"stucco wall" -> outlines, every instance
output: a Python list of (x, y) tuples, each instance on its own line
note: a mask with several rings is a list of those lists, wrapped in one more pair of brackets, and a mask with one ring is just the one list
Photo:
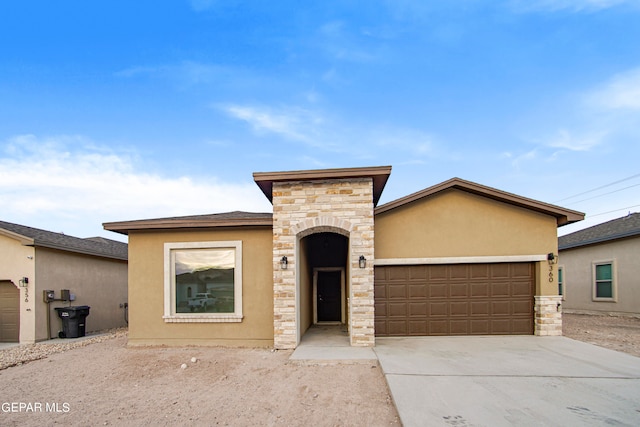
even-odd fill
[[(408, 258), (474, 257), (499, 257), (544, 255), (550, 252), (557, 254), (557, 226), (555, 217), (546, 215), (455, 189), (451, 189), (443, 192), (375, 216), (375, 259)], [(537, 263), (536, 295), (557, 295), (556, 271), (554, 267), (552, 283), (548, 279), (548, 265), (546, 261)]]
[(36, 277), (37, 289), (35, 297), (37, 318), (36, 339), (43, 340), (48, 338), (46, 319), (47, 313), (47, 304), (43, 302), (42, 290), (55, 290), (55, 298), (60, 298), (62, 289), (67, 289), (76, 296), (76, 300), (69, 303), (57, 301), (50, 303), (50, 321), (52, 337), (57, 337), (58, 332), (62, 329), (62, 323), (54, 308), (57, 307), (90, 305), (90, 313), (86, 320), (86, 332), (126, 326), (124, 311), (119, 305), (127, 302), (127, 261), (83, 255), (38, 247), (35, 252), (36, 260)]
[[(272, 229), (268, 227), (235, 229), (225, 228), (200, 231), (131, 232), (129, 236), (129, 300), (130, 306), (129, 345), (200, 345), (273, 346), (273, 298)], [(243, 320), (238, 323), (164, 323), (164, 242), (191, 242), (234, 241), (242, 240), (242, 284)]]
[(36, 316), (35, 306), (38, 302), (42, 300), (42, 296), (38, 296), (36, 291), (35, 268), (35, 251), (33, 247), (22, 245), (20, 241), (0, 234), (0, 280), (12, 282), (18, 288), (19, 282), (23, 277), (27, 277), (29, 282), (26, 288), (20, 288), (20, 343), (34, 343), (36, 338), (35, 332)]
[[(640, 314), (640, 238), (621, 240), (597, 245), (565, 250), (560, 253), (559, 265), (563, 267), (564, 277), (565, 298), (563, 304), (566, 310), (631, 314)], [(593, 301), (592, 295), (593, 283), (592, 263), (613, 260), (615, 264), (617, 302), (601, 301)]]

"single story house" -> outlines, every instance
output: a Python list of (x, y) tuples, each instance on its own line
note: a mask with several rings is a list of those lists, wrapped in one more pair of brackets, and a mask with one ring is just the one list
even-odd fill
[(32, 343), (58, 336), (63, 324), (54, 308), (69, 306), (90, 306), (90, 313), (86, 320), (86, 332), (125, 326), (125, 306), (127, 299), (127, 244), (99, 237), (84, 239), (7, 222), (0, 221), (0, 342)]
[(241, 212), (105, 223), (105, 229), (129, 235), (129, 344), (272, 346), (279, 349), (295, 349), (307, 329), (314, 324), (344, 325), (353, 346), (374, 346), (376, 336), (498, 334), (561, 335), (561, 314), (556, 281), (557, 227), (584, 219), (584, 214), (455, 178), (378, 207), (378, 202), (391, 172), (391, 166), (376, 167), (253, 173), (254, 180), (273, 206), (273, 213)]
[(559, 238), (560, 261), (559, 268), (561, 292), (564, 299), (563, 305), (566, 310), (579, 313), (603, 313), (629, 315), (640, 315), (640, 213), (630, 213), (629, 215), (600, 224), (563, 236)]

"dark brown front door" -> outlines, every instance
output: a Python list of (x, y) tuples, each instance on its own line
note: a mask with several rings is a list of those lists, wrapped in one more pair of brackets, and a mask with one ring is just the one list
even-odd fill
[(19, 342), (20, 321), (19, 309), (20, 303), (20, 291), (13, 283), (4, 281), (5, 282), (0, 282), (0, 342)]
[(318, 271), (317, 282), (317, 322), (342, 322), (342, 310), (341, 271)]
[(520, 334), (533, 334), (534, 267), (532, 263), (498, 263), (494, 264), (466, 264), (399, 266), (381, 266), (375, 268), (375, 328), (377, 336), (471, 335)]

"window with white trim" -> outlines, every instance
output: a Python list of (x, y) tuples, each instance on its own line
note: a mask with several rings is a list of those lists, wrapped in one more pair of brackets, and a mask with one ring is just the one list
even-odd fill
[(594, 301), (616, 301), (615, 270), (613, 261), (604, 261), (602, 262), (597, 262), (593, 263), (593, 297)]
[(558, 269), (558, 295), (563, 297), (561, 298), (564, 299), (565, 293), (564, 271), (564, 269), (562, 266), (559, 266)]
[(164, 243), (164, 322), (242, 322), (242, 241), (222, 241), (220, 242), (192, 242)]

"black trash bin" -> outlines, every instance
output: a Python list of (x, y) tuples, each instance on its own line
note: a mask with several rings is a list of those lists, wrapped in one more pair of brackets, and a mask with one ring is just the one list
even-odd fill
[(67, 307), (56, 307), (55, 310), (62, 321), (63, 329), (59, 334), (59, 338), (76, 338), (85, 336), (85, 332), (86, 318), (89, 314), (90, 308), (89, 306), (71, 306)]

